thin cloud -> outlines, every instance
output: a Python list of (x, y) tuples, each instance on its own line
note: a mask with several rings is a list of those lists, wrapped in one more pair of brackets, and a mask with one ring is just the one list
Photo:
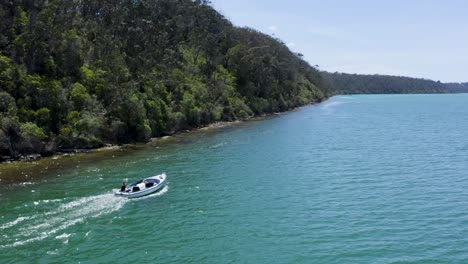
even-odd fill
[(273, 25), (272, 25), (268, 27), (268, 31), (269, 30), (273, 32), (276, 32), (278, 30), (277, 26)]

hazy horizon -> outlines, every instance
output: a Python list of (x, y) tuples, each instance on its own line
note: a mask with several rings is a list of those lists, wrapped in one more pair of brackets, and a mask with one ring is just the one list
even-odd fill
[(360, 0), (351, 2), (333, 1), (316, 1), (296, 0), (291, 2), (262, 0), (256, 1), (248, 1), (244, 0), (230, 1), (213, 0), (212, 5), (236, 26), (247, 26), (281, 39), (295, 52), (300, 52), (311, 65), (319, 65), (319, 69), (332, 72), (367, 74), (379, 74), (420, 78), (444, 82), (468, 82), (468, 77), (465, 70), (468, 66), (468, 53), (464, 52), (468, 46), (468, 25), (466, 17), (468, 3), (458, 0), (444, 2), (431, 0), (427, 1), (418, 0), (409, 2), (398, 0), (384, 3), (367, 0)]

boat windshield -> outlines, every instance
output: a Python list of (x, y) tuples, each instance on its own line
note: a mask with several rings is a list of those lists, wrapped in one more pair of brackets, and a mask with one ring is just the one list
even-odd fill
[(158, 184), (160, 181), (156, 179), (147, 179), (146, 182), (151, 183)]

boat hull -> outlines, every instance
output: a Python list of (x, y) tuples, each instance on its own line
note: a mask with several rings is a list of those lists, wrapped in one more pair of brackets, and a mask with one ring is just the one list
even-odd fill
[[(166, 182), (166, 175), (164, 172), (163, 174), (146, 178), (140, 181), (141, 182), (147, 181), (156, 180), (159, 182), (150, 187), (147, 187), (143, 189), (136, 191), (132, 191), (131, 189), (127, 188), (128, 189), (124, 192), (120, 191), (113, 193), (117, 196), (128, 198), (136, 198), (148, 195), (157, 191), (161, 189), (165, 186)], [(133, 184), (128, 187), (131, 187), (136, 186), (136, 184)]]

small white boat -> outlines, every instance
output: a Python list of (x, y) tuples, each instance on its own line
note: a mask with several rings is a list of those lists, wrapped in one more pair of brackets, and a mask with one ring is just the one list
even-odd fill
[(114, 193), (116, 196), (120, 196), (130, 198), (135, 198), (147, 195), (155, 192), (162, 188), (165, 184), (166, 178), (166, 174), (165, 173), (158, 175), (143, 179), (136, 182), (130, 185), (126, 186), (125, 190), (121, 190)]

